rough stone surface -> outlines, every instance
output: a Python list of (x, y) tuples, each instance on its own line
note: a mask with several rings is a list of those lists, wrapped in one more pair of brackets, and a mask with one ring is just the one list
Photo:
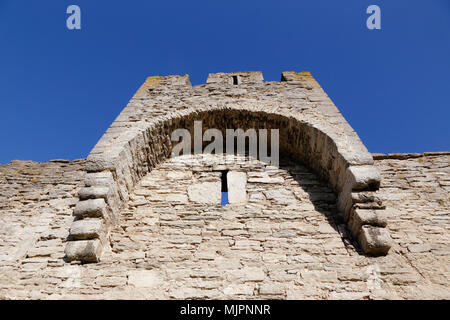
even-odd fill
[(65, 252), (66, 258), (68, 262), (79, 260), (86, 262), (97, 262), (100, 260), (101, 250), (101, 242), (99, 239), (89, 240), (68, 241)]
[[(190, 201), (198, 203), (211, 204), (220, 204), (221, 198), (221, 184), (220, 180), (215, 182), (205, 182), (191, 185), (188, 189), (188, 196)], [(168, 195), (170, 201), (174, 195)]]
[(131, 271), (128, 275), (128, 284), (137, 288), (155, 288), (162, 284), (162, 279), (161, 275), (157, 272), (152, 270), (137, 270), (135, 271)]
[(377, 190), (379, 187), (381, 178), (378, 168), (371, 166), (353, 166), (348, 169), (348, 181), (351, 186), (351, 190)]
[[(150, 77), (140, 89), (93, 149), (86, 160), (55, 160), (45, 163), (16, 161), (0, 166), (0, 298), (9, 299), (198, 299), (258, 298), (271, 299), (449, 299), (449, 222), (450, 153), (371, 155), (328, 97), (309, 73), (283, 72), (282, 82), (264, 82), (261, 73), (212, 74), (205, 85), (192, 87), (187, 76)], [(280, 128), (280, 166), (271, 166), (263, 161), (248, 161), (243, 155), (235, 156), (229, 164), (218, 155), (200, 155), (169, 158), (173, 146), (169, 134), (178, 127), (193, 131), (193, 120), (203, 120), (203, 129), (216, 128), (223, 131), (227, 128)], [(247, 202), (220, 206), (221, 173), (227, 170), (245, 174)], [(76, 240), (69, 236), (70, 228), (77, 234), (93, 234), (85, 223), (91, 219), (103, 220), (105, 240)], [(373, 257), (368, 255), (376, 243), (391, 238), (388, 255)], [(86, 220), (74, 221), (73, 213)], [(381, 220), (379, 213), (387, 211), (388, 215)]]
[(74, 216), (80, 218), (103, 218), (107, 215), (106, 212), (106, 204), (103, 198), (97, 199), (92, 199), (80, 201), (75, 206), (73, 213)]
[[(171, 137), (175, 130), (182, 129), (186, 132), (195, 133), (190, 147), (198, 151), (202, 138), (194, 136), (212, 128), (221, 131), (222, 136), (227, 136), (228, 129), (239, 129), (238, 140), (246, 135), (246, 129), (269, 130), (271, 139), (276, 135), (279, 139), (273, 150), (279, 150), (281, 155), (290, 157), (309, 166), (320, 178), (327, 182), (338, 195), (338, 207), (347, 224), (355, 203), (352, 192), (376, 191), (379, 186), (379, 173), (373, 165), (373, 159), (354, 131), (345, 120), (319, 85), (308, 72), (282, 72), (281, 82), (264, 82), (261, 72), (210, 73), (206, 84), (192, 87), (187, 76), (149, 77), (89, 154), (85, 168), (88, 173), (85, 180), (85, 187), (108, 187), (107, 193), (82, 190), (80, 198), (89, 197), (84, 201), (105, 200), (106, 206), (103, 216), (105, 220), (105, 233), (109, 233), (112, 226), (118, 222), (121, 209), (125, 206), (137, 183), (151, 170), (171, 156), (175, 142)], [(209, 182), (193, 185), (190, 195), (195, 197), (202, 193)], [(214, 203), (220, 198), (214, 188), (210, 198), (199, 197), (200, 202)], [(356, 207), (372, 208), (384, 206), (367, 200)], [(232, 191), (231, 201), (244, 201), (242, 193)], [(169, 195), (168, 200), (176, 199), (184, 204), (188, 200), (185, 196)], [(265, 192), (267, 197), (278, 196), (278, 190)], [(261, 154), (259, 160), (270, 161), (272, 156)], [(143, 204), (141, 197), (135, 197), (134, 204)], [(236, 150), (240, 155), (252, 150)], [(267, 183), (277, 182), (261, 177)], [(273, 129), (277, 129), (276, 134), (272, 134)], [(260, 195), (253, 195), (253, 200)], [(200, 128), (195, 124), (201, 122)], [(80, 212), (76, 207), (75, 214)], [(259, 156), (250, 154), (254, 158)]]
[[(186, 298), (237, 299), (450, 299), (448, 288), (450, 275), (447, 267), (450, 261), (449, 214), (450, 154), (413, 157), (375, 159), (375, 164), (381, 171), (382, 181), (379, 195), (390, 210), (387, 227), (391, 235), (393, 245), (387, 256), (367, 257), (359, 251), (358, 244), (351, 239), (345, 225), (337, 220), (335, 199), (331, 190), (306, 167), (296, 164), (282, 164), (279, 169), (269, 168), (261, 163), (244, 169), (248, 176), (247, 191), (257, 202), (247, 202), (240, 210), (194, 203), (164, 202), (168, 193), (181, 192), (185, 194), (193, 179), (208, 172), (216, 178), (213, 158), (201, 162), (203, 171), (189, 160), (163, 163), (141, 180), (131, 198), (144, 195), (145, 205), (134, 205), (132, 199), (121, 213), (119, 222), (112, 232), (112, 249), (104, 253), (98, 264), (73, 265), (63, 260), (65, 245), (73, 218), (71, 214), (85, 175), (81, 170), (83, 161), (42, 163), (17, 161), (0, 166), (0, 248), (0, 297), (7, 299), (182, 299)], [(284, 199), (266, 199), (264, 190), (277, 189)], [(251, 182), (250, 178), (267, 175), (278, 183)]]
[(369, 225), (379, 227), (386, 227), (388, 221), (387, 216), (386, 210), (360, 209), (355, 209), (349, 224), (353, 234), (358, 236), (361, 230), (362, 226)]
[(104, 198), (106, 202), (108, 197), (109, 189), (110, 188), (104, 187), (87, 187), (79, 190), (78, 195), (81, 201), (82, 200)]
[(227, 173), (228, 200), (229, 204), (241, 204), (247, 202), (246, 183), (246, 173), (240, 172), (231, 171)]
[(384, 255), (388, 252), (391, 247), (391, 240), (389, 234), (386, 229), (378, 227), (367, 225), (363, 225), (359, 233), (359, 241), (365, 253), (376, 255)]
[(72, 239), (77, 240), (83, 240), (101, 238), (105, 236), (104, 231), (105, 230), (103, 221), (100, 219), (88, 219), (84, 220), (80, 220), (76, 221), (71, 225), (69, 235)]

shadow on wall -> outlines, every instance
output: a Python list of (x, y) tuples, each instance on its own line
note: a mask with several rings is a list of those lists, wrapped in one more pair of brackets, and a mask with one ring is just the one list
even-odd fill
[(300, 161), (292, 159), (289, 155), (280, 155), (280, 163), (279, 168), (288, 172), (301, 189), (307, 193), (311, 202), (313, 205), (315, 210), (323, 215), (331, 227), (338, 232), (347, 250), (355, 250), (359, 255), (370, 256), (364, 253), (359, 244), (348, 229), (346, 223), (337, 206), (337, 197), (335, 193), (326, 182), (318, 178), (309, 167)]

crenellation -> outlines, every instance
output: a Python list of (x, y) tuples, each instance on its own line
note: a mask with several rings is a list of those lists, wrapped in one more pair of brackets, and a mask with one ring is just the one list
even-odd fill
[(262, 84), (264, 81), (262, 73), (258, 71), (259, 72), (244, 72), (222, 73), (212, 73), (208, 75), (207, 82), (206, 82), (209, 88), (211, 84), (219, 84), (222, 86), (228, 86), (251, 85), (253, 86), (258, 84)]

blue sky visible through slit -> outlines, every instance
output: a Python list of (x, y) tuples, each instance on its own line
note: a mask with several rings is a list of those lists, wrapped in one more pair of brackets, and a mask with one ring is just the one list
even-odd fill
[(221, 173), (220, 177), (221, 181), (221, 206), (224, 206), (228, 204), (228, 185), (227, 178), (228, 170), (223, 170)]
[(221, 206), (224, 206), (228, 204), (228, 192), (222, 192), (221, 202)]

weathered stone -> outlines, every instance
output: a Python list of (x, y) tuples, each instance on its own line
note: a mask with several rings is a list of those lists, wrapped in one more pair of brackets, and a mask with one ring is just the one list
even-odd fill
[(228, 200), (229, 204), (242, 204), (247, 201), (246, 184), (246, 172), (239, 172), (231, 171), (227, 173)]
[(106, 229), (105, 225), (101, 219), (86, 219), (82, 220), (74, 221), (71, 226), (69, 234), (72, 240), (83, 240), (94, 239), (98, 238), (103, 239), (105, 235)]
[(93, 240), (86, 240), (72, 241), (68, 241), (65, 249), (65, 253), (67, 261), (96, 262), (100, 261), (102, 250), (102, 245), (99, 239)]
[(378, 203), (378, 204), (382, 202), (379, 193), (371, 191), (363, 191), (361, 192), (355, 192), (351, 193), (351, 197), (353, 201), (353, 203), (368, 203), (373, 202)]
[(89, 172), (97, 172), (105, 170), (112, 170), (116, 168), (117, 164), (117, 158), (113, 156), (108, 157), (104, 155), (92, 154), (88, 156), (85, 166), (85, 169)]
[(105, 187), (109, 187), (115, 184), (115, 182), (112, 173), (109, 171), (105, 172), (86, 173), (85, 178), (84, 182), (86, 187), (96, 186)]
[(98, 199), (93, 199), (81, 201), (78, 202), (73, 212), (73, 215), (80, 219), (87, 218), (102, 218), (107, 219), (108, 217), (106, 204), (103, 198)]
[[(13, 299), (159, 299), (178, 298), (251, 299), (256, 298), (279, 299), (290, 298), (313, 299), (349, 298), (356, 299), (449, 299), (448, 249), (449, 239), (449, 153), (383, 156), (374, 161), (355, 133), (310, 74), (287, 72), (282, 82), (264, 82), (247, 73), (219, 74), (212, 83), (191, 87), (187, 77), (150, 77), (90, 153), (88, 166), (84, 160), (47, 162), (15, 161), (0, 167), (0, 298)], [(216, 128), (278, 128), (280, 132), (280, 166), (275, 166), (263, 161), (244, 162), (244, 157), (232, 156), (228, 163), (218, 155), (200, 155), (169, 158), (174, 145), (169, 136), (176, 128), (187, 128), (192, 134), (194, 120), (203, 120), (203, 129)], [(113, 217), (120, 217), (112, 227), (99, 265), (85, 264), (79, 257), (70, 262), (62, 259), (78, 194), (82, 200), (105, 199), (107, 211)], [(395, 209), (387, 225), (396, 248), (383, 257), (369, 257), (361, 253), (347, 230), (351, 226), (337, 216), (334, 195), (338, 196), (338, 207), (347, 213), (357, 210)], [(196, 184), (219, 182), (221, 171), (246, 172), (249, 202), (239, 206), (219, 206), (219, 201), (212, 203), (193, 202), (189, 197), (188, 188)], [(366, 228), (376, 228), (382, 236), (385, 230), (364, 223), (374, 223), (372, 216), (358, 217), (366, 238), (359, 235), (361, 248), (381, 238), (370, 234)], [(380, 170), (383, 180), (377, 192), (376, 174), (360, 174), (348, 180), (346, 168), (369, 167), (373, 165)], [(146, 277), (140, 282), (133, 271), (157, 271), (155, 282)], [(67, 242), (67, 249), (86, 251), (85, 240)], [(110, 197), (97, 190), (108, 187)], [(380, 254), (380, 244), (374, 244), (376, 255)]]
[(244, 267), (234, 274), (240, 279), (245, 282), (250, 281), (263, 281), (266, 277), (264, 272), (262, 268), (256, 267)]
[(133, 271), (128, 274), (128, 285), (132, 285), (138, 288), (153, 288), (157, 287), (162, 283), (162, 279), (160, 274), (158, 271), (152, 270), (135, 270), (137, 271)]
[(259, 294), (262, 295), (284, 295), (285, 293), (285, 289), (283, 285), (279, 283), (262, 283), (259, 287)]
[(408, 250), (413, 253), (418, 253), (427, 252), (431, 251), (432, 247), (431, 245), (427, 244), (413, 244), (415, 245), (410, 245), (408, 246)]
[(178, 180), (183, 179), (191, 179), (192, 177), (192, 172), (190, 171), (184, 172), (186, 171), (175, 171), (173, 172), (169, 172), (167, 173), (167, 177), (170, 179)]
[(105, 199), (105, 201), (107, 201), (109, 192), (109, 188), (107, 187), (84, 187), (86, 188), (81, 188), (78, 193), (79, 199), (82, 200), (94, 199), (101, 198)]
[(189, 186), (188, 191), (189, 200), (193, 202), (199, 203), (220, 204), (221, 200), (221, 182), (203, 182), (205, 183), (195, 184)]
[(349, 225), (354, 235), (358, 236), (362, 226), (365, 225), (369, 225), (379, 227), (385, 227), (387, 224), (387, 214), (385, 210), (373, 210), (355, 209), (351, 218), (349, 222)]
[(347, 169), (347, 183), (350, 187), (350, 190), (376, 190), (379, 188), (381, 179), (379, 169), (374, 166), (363, 165), (365, 166), (352, 166)]
[(224, 84), (233, 85), (233, 81), (234, 81), (233, 77), (237, 77), (235, 81), (237, 81), (236, 85), (239, 84), (246, 84), (263, 83), (263, 76), (261, 72), (235, 72), (233, 73), (211, 73), (208, 75), (207, 82), (209, 84)]
[(384, 228), (370, 226), (364, 225), (361, 229), (359, 236), (359, 241), (364, 252), (365, 253), (371, 255), (384, 255), (388, 252), (391, 247), (391, 239), (388, 231)]
[(166, 201), (170, 202), (187, 203), (188, 201), (188, 197), (186, 195), (180, 194), (171, 194), (166, 197)]
[(234, 296), (239, 295), (243, 295), (250, 296), (254, 294), (255, 286), (254, 284), (231, 284), (224, 289), (224, 294), (227, 295)]
[(383, 204), (375, 202), (368, 202), (366, 203), (356, 203), (353, 205), (353, 209), (374, 210), (381, 211), (382, 211), (386, 209), (386, 206)]
[(252, 174), (254, 175), (249, 176), (248, 181), (250, 183), (254, 183), (273, 184), (280, 184), (284, 182), (284, 179), (281, 177), (269, 177), (269, 175), (265, 172), (261, 173), (256, 174), (258, 175)]

